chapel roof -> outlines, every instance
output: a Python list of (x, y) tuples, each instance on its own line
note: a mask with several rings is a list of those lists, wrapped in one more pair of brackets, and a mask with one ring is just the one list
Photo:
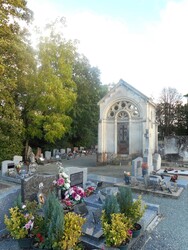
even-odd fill
[(105, 101), (105, 99), (109, 98), (109, 97), (115, 90), (121, 86), (123, 86), (128, 89), (130, 90), (142, 98), (147, 102), (148, 102), (153, 105), (155, 106), (155, 105), (151, 98), (148, 97), (138, 90), (128, 83), (126, 82), (122, 79), (120, 79), (118, 83), (98, 102), (99, 106), (100, 104), (101, 103)]

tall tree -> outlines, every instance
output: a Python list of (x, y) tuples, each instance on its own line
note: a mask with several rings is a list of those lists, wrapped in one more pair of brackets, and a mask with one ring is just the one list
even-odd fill
[(162, 140), (164, 137), (164, 136), (168, 136), (173, 134), (176, 132), (175, 125), (177, 123), (179, 114), (178, 115), (178, 110), (180, 110), (180, 106), (182, 105), (182, 96), (178, 93), (176, 89), (172, 88), (164, 88), (161, 93), (161, 95), (159, 99), (159, 103), (157, 105), (157, 114), (156, 112), (158, 123), (159, 121), (159, 136)]
[(61, 138), (70, 128), (71, 122), (71, 118), (68, 114), (74, 103), (76, 98), (76, 85), (72, 79), (73, 66), (75, 58), (75, 53), (76, 49), (74, 45), (71, 41), (66, 41), (61, 34), (56, 34), (55, 28), (56, 22), (50, 25), (47, 25), (47, 30), (49, 35), (41, 37), (38, 47), (37, 54), (37, 58), (38, 66), (36, 76), (32, 83), (27, 90), (27, 94), (21, 97), (22, 105), (22, 117), (25, 125), (26, 133), (26, 145), (30, 144), (35, 141), (40, 142), (44, 145), (46, 143), (55, 143), (55, 141)]
[[(22, 153), (22, 142), (24, 133), (22, 120), (20, 118), (20, 110), (16, 103), (17, 91), (19, 83), (24, 84), (24, 82), (28, 77), (30, 69), (33, 68), (29, 64), (30, 53), (27, 39), (27, 32), (25, 28), (23, 28), (23, 23), (27, 24), (32, 18), (32, 12), (26, 7), (26, 1), (22, 0), (13, 1), (11, 0), (0, 0), (0, 162), (4, 159), (11, 159), (13, 155)], [(18, 24), (22, 20), (22, 27)]]
[(73, 78), (76, 83), (77, 87), (77, 97), (76, 102), (71, 112), (71, 114), (73, 121), (71, 130), (69, 134), (69, 140), (73, 146), (83, 146), (88, 147), (97, 143), (98, 122), (99, 116), (99, 108), (97, 104), (102, 97), (106, 93), (102, 87), (100, 80), (100, 73), (97, 67), (91, 67), (90, 63), (86, 57), (80, 55), (77, 59), (74, 67)]

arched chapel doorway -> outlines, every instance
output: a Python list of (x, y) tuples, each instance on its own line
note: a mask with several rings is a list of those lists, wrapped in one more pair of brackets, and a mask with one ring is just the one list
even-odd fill
[(115, 149), (115, 153), (120, 154), (126, 154), (126, 155), (130, 154), (130, 141), (131, 129), (130, 125), (132, 120), (139, 119), (140, 117), (140, 113), (137, 106), (130, 101), (126, 100), (122, 100), (122, 101), (115, 102), (110, 108), (107, 115), (109, 122), (110, 120), (114, 122), (114, 131), (115, 139), (114, 143)]

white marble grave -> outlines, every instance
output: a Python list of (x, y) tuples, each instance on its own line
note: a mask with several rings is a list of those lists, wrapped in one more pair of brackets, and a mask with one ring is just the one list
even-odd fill
[(65, 154), (65, 149), (60, 149), (60, 153), (63, 154)]
[(46, 160), (50, 160), (51, 158), (51, 151), (45, 151), (45, 158)]

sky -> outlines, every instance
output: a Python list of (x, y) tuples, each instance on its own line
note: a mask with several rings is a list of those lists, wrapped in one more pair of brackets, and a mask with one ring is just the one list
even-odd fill
[(66, 26), (64, 34), (67, 39), (75, 39), (79, 40), (78, 51), (86, 56), (90, 62), (91, 66), (98, 67), (101, 73), (101, 82), (104, 84), (118, 83), (121, 78), (147, 96), (152, 98), (156, 102), (164, 88), (175, 88), (182, 96), (188, 93), (188, 14), (188, 0), (28, 0), (28, 7), (34, 12), (35, 24), (42, 27), (45, 23), (58, 17), (66, 17)]

